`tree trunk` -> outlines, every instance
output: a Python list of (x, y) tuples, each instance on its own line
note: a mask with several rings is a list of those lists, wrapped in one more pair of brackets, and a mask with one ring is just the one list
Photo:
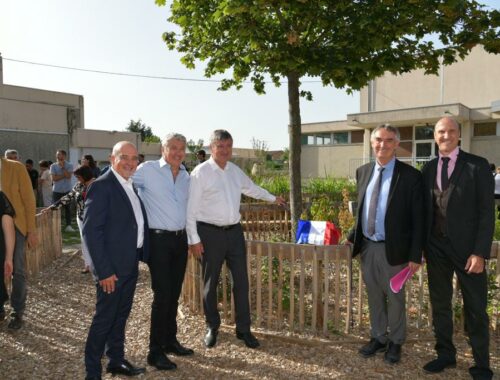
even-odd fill
[(289, 117), (289, 123), (288, 127), (289, 137), (289, 162), (290, 184), (290, 202), (292, 221), (292, 228), (293, 236), (295, 236), (296, 226), (302, 212), (301, 174), (301, 118), (300, 114), (299, 77), (297, 72), (292, 72), (287, 75), (288, 83)]

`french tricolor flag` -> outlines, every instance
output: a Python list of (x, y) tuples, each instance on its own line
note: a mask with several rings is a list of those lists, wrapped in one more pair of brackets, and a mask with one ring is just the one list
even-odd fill
[(326, 245), (333, 245), (338, 244), (341, 235), (339, 231), (332, 222), (326, 221), (313, 221), (299, 220), (296, 236), (296, 244), (303, 244)]

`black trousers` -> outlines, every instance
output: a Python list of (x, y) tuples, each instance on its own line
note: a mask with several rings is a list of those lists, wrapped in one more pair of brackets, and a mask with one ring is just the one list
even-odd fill
[(435, 348), (439, 357), (450, 359), (456, 359), (456, 349), (452, 341), (453, 330), (452, 309), (451, 303), (453, 290), (452, 283), (453, 273), (456, 273), (463, 297), (464, 307), (465, 329), (469, 339), (477, 369), (487, 375), (491, 372), (489, 368), (489, 322), (486, 310), (487, 304), (487, 276), (485, 271), (479, 274), (468, 274), (464, 269), (467, 261), (457, 257), (451, 246), (450, 241), (446, 238), (431, 237), (427, 257), (427, 265), (429, 285), (429, 290), (432, 308), (433, 325), (436, 342)]
[[(65, 212), (65, 222), (66, 226), (71, 225), (71, 202), (67, 204), (62, 206)], [(53, 192), (52, 195), (53, 199), (53, 203), (54, 203), (67, 194), (69, 193), (67, 192), (63, 193), (57, 192)]]
[[(3, 308), (4, 303), (9, 299), (9, 298), (5, 284), (3, 265), (0, 268), (0, 309)], [(5, 259), (5, 247), (3, 246), (4, 247), (0, 247), (0, 263), (4, 263)]]
[(176, 320), (178, 305), (178, 300), (181, 292), (187, 261), (188, 247), (187, 240), (187, 236), (185, 232), (181, 234), (170, 233), (156, 234), (151, 229), (149, 233), (150, 241), (149, 264), (153, 294), (153, 300), (151, 314), (150, 343), (150, 351), (161, 351), (162, 347), (176, 340), (177, 330), (177, 324)]
[(227, 230), (225, 230), (203, 224), (198, 224), (198, 232), (204, 248), (204, 253), (202, 259), (202, 263), (204, 278), (203, 304), (207, 325), (211, 328), (218, 328), (221, 322), (219, 312), (217, 308), (217, 287), (222, 266), (225, 260), (231, 273), (232, 281), (232, 288), (235, 304), (235, 318), (237, 331), (242, 332), (246, 332), (250, 331), (250, 312), (248, 295), (249, 291), (246, 257), (246, 248), (242, 228), (239, 224)]
[(135, 274), (127, 276), (118, 276), (118, 281), (115, 282), (115, 291), (109, 294), (104, 292), (99, 284), (96, 285), (97, 289), (96, 311), (91, 324), (88, 335), (85, 348), (85, 362), (86, 372), (88, 377), (100, 377), (102, 372), (101, 363), (101, 359), (106, 348), (106, 355), (109, 359), (109, 367), (118, 366), (123, 362), (124, 356), (125, 326), (131, 310), (138, 276), (137, 271)]

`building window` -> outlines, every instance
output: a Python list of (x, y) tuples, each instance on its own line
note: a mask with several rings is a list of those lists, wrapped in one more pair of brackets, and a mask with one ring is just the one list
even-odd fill
[(497, 127), (496, 126), (496, 122), (489, 122), (487, 123), (480, 123), (474, 124), (474, 129), (473, 129), (475, 137), (480, 136), (495, 136), (497, 135), (496, 131)]
[(427, 125), (425, 126), (419, 126), (415, 127), (415, 140), (433, 140), (434, 138), (434, 127), (432, 126)]
[(363, 143), (364, 139), (364, 131), (360, 130), (358, 131), (351, 131), (351, 143), (355, 144), (356, 143)]
[(333, 144), (345, 144), (349, 143), (349, 132), (337, 132), (333, 134)]
[(319, 145), (330, 145), (331, 143), (331, 134), (329, 133), (323, 133), (325, 134), (320, 134), (316, 135), (316, 144)]
[(360, 130), (358, 131), (348, 131), (329, 133), (303, 134), (301, 136), (301, 141), (302, 145), (326, 145), (349, 144), (354, 144), (363, 143), (364, 131)]

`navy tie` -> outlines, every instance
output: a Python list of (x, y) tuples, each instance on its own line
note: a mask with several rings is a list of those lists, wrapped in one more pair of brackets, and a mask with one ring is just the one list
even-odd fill
[(374, 235), (375, 231), (376, 212), (377, 212), (378, 201), (380, 193), (382, 181), (383, 172), (385, 168), (381, 167), (378, 170), (379, 174), (375, 182), (372, 192), (369, 206), (368, 215), (367, 232), (370, 237)]
[(448, 166), (450, 159), (449, 157), (442, 157), (441, 181), (441, 189), (443, 192), (446, 191), (449, 185), (448, 170)]

